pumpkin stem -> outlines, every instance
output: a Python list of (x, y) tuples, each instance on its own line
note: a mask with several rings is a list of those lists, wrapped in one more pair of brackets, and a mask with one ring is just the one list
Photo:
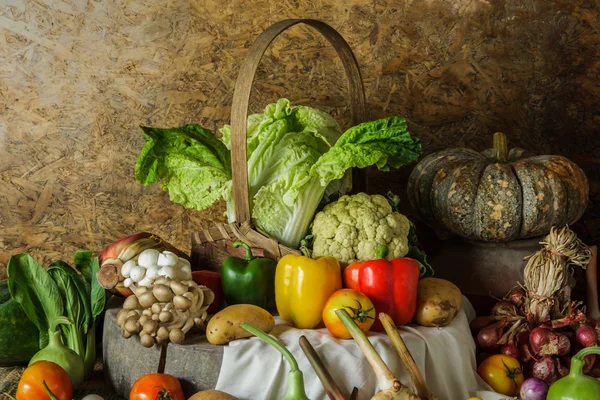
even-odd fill
[(506, 137), (502, 132), (498, 132), (494, 134), (493, 139), (494, 158), (500, 163), (505, 163), (508, 159), (508, 149)]

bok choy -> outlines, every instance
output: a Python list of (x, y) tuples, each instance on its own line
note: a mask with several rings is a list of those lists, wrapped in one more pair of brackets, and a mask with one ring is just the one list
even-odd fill
[(103, 312), (105, 305), (105, 291), (95, 279), (99, 268), (98, 258), (92, 258), (92, 251), (78, 251), (75, 255), (75, 268), (62, 261), (55, 261), (46, 270), (26, 253), (17, 254), (10, 258), (7, 266), (8, 284), (11, 295), (21, 306), (27, 316), (37, 327), (40, 333), (40, 348), (42, 352), (49, 342), (49, 335), (54, 335), (55, 322), (65, 317), (73, 323), (60, 325), (62, 343), (73, 351), (81, 358), (84, 368), (82, 375), (87, 377), (92, 373), (96, 358), (96, 318)]

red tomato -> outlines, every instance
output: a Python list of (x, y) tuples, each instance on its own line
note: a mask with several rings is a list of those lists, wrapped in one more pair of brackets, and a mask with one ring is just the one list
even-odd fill
[(134, 384), (130, 393), (130, 400), (185, 400), (179, 380), (174, 376), (167, 374), (147, 374), (138, 379)]
[(203, 285), (209, 288), (215, 294), (215, 298), (207, 310), (208, 314), (213, 314), (219, 311), (223, 308), (224, 302), (224, 295), (222, 285), (222, 278), (220, 273), (215, 271), (207, 270), (202, 270), (198, 271), (192, 271), (192, 280), (199, 285)]
[(519, 362), (516, 358), (502, 354), (497, 354), (489, 357), (480, 364), (477, 370), (482, 379), (498, 393), (508, 396), (515, 396), (519, 395), (520, 388), (524, 380), (524, 376)]
[(44, 387), (43, 382), (45, 381), (49, 389), (58, 400), (72, 400), (73, 396), (73, 390), (71, 381), (69, 376), (65, 370), (57, 364), (49, 361), (37, 361), (28, 367), (24, 372), (20, 378), (16, 395), (16, 400), (51, 400), (50, 396)]
[(352, 289), (340, 289), (332, 294), (327, 301), (323, 309), (322, 318), (324, 323), (331, 334), (336, 337), (349, 340), (352, 336), (334, 312), (338, 309), (345, 309), (363, 332), (368, 332), (375, 320), (376, 316), (376, 311), (371, 301), (367, 296), (360, 292)]

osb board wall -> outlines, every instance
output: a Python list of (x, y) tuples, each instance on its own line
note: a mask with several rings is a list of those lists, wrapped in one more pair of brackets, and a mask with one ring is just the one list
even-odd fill
[[(27, 251), (44, 264), (59, 257), (70, 261), (75, 249), (101, 250), (109, 241), (135, 231), (150, 230), (188, 251), (189, 233), (222, 217), (222, 204), (202, 213), (172, 204), (158, 186), (143, 187), (133, 179), (133, 167), (143, 141), (138, 125), (171, 126), (195, 122), (213, 130), (228, 122), (233, 89), (240, 62), (253, 38), (272, 23), (285, 18), (307, 17), (323, 20), (339, 30), (353, 48), (362, 69), (372, 119), (400, 113), (409, 119), (411, 131), (422, 140), (426, 152), (457, 145), (483, 149), (489, 145), (492, 132), (505, 131), (512, 145), (520, 145), (540, 153), (560, 153), (573, 159), (585, 169), (591, 181), (592, 201), (579, 231), (589, 240), (598, 240), (599, 193), (598, 138), (600, 123), (600, 7), (596, 1), (474, 0), (385, 1), (333, 0), (187, 0), (156, 1), (138, 0), (0, 0), (0, 257), (0, 270), (13, 253)], [(274, 42), (259, 69), (250, 110), (255, 111), (282, 96), (332, 112), (345, 127), (349, 121), (344, 78), (334, 52), (316, 32), (307, 27), (295, 27)], [(401, 188), (409, 169), (398, 173), (373, 176), (373, 191), (385, 190), (387, 185)]]

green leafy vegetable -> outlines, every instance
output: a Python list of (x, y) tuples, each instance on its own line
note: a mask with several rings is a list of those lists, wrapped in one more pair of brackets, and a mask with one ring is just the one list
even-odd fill
[(40, 348), (44, 348), (48, 343), (48, 334), (52, 321), (63, 315), (64, 309), (63, 301), (58, 286), (46, 271), (31, 257), (28, 254), (23, 253), (12, 256), (9, 260), (7, 270), (9, 288), (12, 298), (16, 300), (21, 306), (30, 320), (36, 325), (40, 333)]
[(231, 165), (229, 152), (223, 143), (209, 131), (197, 125), (186, 125), (178, 128), (164, 129), (142, 127), (146, 143), (136, 163), (135, 172), (136, 179), (145, 185), (161, 181), (161, 188), (168, 192), (172, 201), (190, 208), (205, 209), (223, 196), (231, 177)]
[(9, 287), (12, 296), (21, 306), (30, 320), (37, 326), (40, 332), (40, 348), (44, 349), (48, 343), (48, 333), (53, 322), (60, 318), (68, 318), (73, 324), (60, 325), (64, 345), (75, 352), (83, 361), (85, 377), (91, 374), (96, 359), (95, 320), (104, 310), (106, 299), (104, 290), (96, 280), (99, 264), (98, 258), (92, 258), (92, 253), (88, 251), (78, 251), (75, 255), (75, 269), (63, 261), (56, 261), (45, 270), (32, 258), (24, 253), (12, 256), (8, 263)]
[(65, 316), (70, 319), (73, 323), (60, 325), (63, 335), (63, 343), (68, 347), (76, 352), (82, 359), (85, 353), (84, 336), (88, 331), (91, 321), (91, 315), (90, 304), (88, 298), (89, 295), (83, 277), (80, 275), (71, 267), (63, 261), (56, 261), (49, 266), (46, 270), (58, 285), (65, 308)]
[[(354, 167), (363, 168), (374, 164), (381, 170), (397, 168), (418, 158), (421, 152), (421, 144), (408, 133), (405, 120), (399, 116), (360, 124), (343, 133), (335, 120), (324, 112), (305, 106), (290, 106), (289, 100), (281, 99), (276, 103), (269, 104), (262, 114), (249, 115), (247, 123), (247, 147), (250, 206), (254, 224), (260, 229), (284, 244), (297, 249), (323, 197), (335, 198), (349, 189), (349, 170)], [(145, 185), (160, 181), (162, 189), (169, 192), (171, 200), (188, 208), (205, 209), (221, 198), (226, 199), (229, 222), (235, 222), (229, 153), (231, 131), (229, 126), (222, 127), (222, 144), (208, 131), (196, 125), (188, 125), (179, 128), (167, 129), (143, 128), (146, 143), (136, 163), (136, 178)]]
[(416, 233), (416, 229), (413, 223), (411, 222), (408, 236), (408, 240), (409, 250), (405, 257), (412, 258), (418, 262), (420, 267), (421, 275), (420, 273), (421, 278), (428, 276), (432, 276), (434, 271), (431, 265), (427, 261), (427, 257), (425, 253), (422, 249), (420, 244)]

